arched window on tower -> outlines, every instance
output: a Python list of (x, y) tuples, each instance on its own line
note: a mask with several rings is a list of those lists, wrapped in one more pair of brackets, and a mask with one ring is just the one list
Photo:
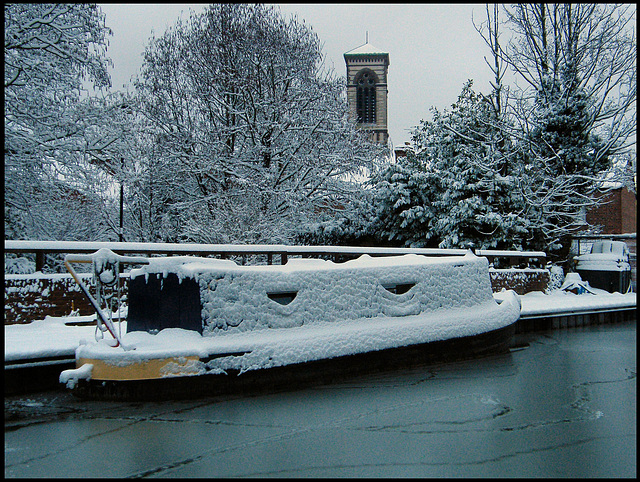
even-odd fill
[(356, 86), (356, 106), (358, 121), (358, 123), (367, 124), (376, 124), (376, 88), (377, 78), (373, 72), (369, 70), (365, 70), (358, 74), (355, 80)]

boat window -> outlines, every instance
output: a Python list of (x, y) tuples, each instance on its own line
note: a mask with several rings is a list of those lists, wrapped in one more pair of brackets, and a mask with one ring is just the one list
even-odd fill
[(394, 294), (402, 294), (408, 292), (414, 285), (415, 287), (415, 283), (404, 283), (406, 284), (401, 284), (383, 285), (384, 288), (388, 291)]
[(267, 293), (267, 296), (272, 300), (282, 305), (287, 305), (292, 302), (295, 298), (298, 292), (278, 292), (276, 293)]

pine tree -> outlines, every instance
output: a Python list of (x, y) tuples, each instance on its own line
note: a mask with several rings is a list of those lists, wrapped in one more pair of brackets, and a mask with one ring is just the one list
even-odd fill
[(413, 140), (418, 152), (397, 164), (390, 166), (377, 184), (380, 208), (379, 219), (385, 234), (391, 239), (398, 239), (408, 246), (437, 246), (447, 248), (484, 248), (523, 249), (529, 235), (528, 222), (523, 216), (522, 199), (518, 196), (516, 179), (513, 174), (509, 139), (505, 136), (490, 100), (474, 92), (470, 80), (464, 86), (459, 98), (449, 111), (432, 110), (432, 121), (425, 121), (414, 131)]
[(398, 246), (417, 247), (437, 247), (437, 240), (433, 231), (434, 212), (433, 201), (440, 186), (440, 179), (425, 168), (415, 156), (413, 152), (409, 152), (407, 156), (383, 170), (373, 181), (376, 192), (375, 202), (376, 210), (376, 217), (374, 222), (375, 232), (384, 240)]

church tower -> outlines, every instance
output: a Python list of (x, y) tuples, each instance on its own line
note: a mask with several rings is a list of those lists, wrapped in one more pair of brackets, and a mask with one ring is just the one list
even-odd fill
[(370, 132), (372, 141), (381, 144), (386, 144), (388, 140), (387, 107), (387, 75), (389, 63), (389, 54), (370, 44), (367, 39), (366, 44), (344, 53), (347, 71), (347, 98), (352, 114), (357, 120), (357, 125), (363, 129)]

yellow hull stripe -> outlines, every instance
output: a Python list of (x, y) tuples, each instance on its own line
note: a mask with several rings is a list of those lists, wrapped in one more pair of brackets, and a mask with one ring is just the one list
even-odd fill
[(116, 362), (117, 364), (109, 363), (99, 359), (83, 358), (76, 359), (76, 367), (80, 367), (85, 364), (92, 364), (93, 366), (91, 378), (97, 380), (115, 380), (119, 381), (153, 379), (163, 378), (169, 376), (187, 376), (200, 374), (199, 365), (203, 365), (199, 361), (199, 356), (193, 356), (175, 357), (143, 360), (139, 361)]

